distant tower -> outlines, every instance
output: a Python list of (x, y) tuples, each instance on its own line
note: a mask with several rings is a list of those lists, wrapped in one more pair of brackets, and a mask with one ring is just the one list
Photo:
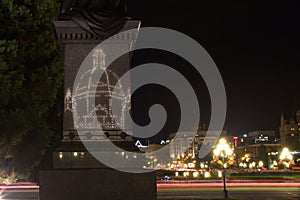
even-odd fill
[[(298, 131), (300, 135), (300, 111), (299, 109), (296, 113), (296, 120), (298, 127)], [(300, 143), (300, 142), (299, 141), (299, 143)]]
[(281, 126), (285, 125), (285, 121), (283, 113), (281, 115)]
[(292, 125), (294, 125), (296, 123), (294, 119), (295, 118), (291, 118), (289, 123)]
[(281, 141), (281, 146), (284, 147), (288, 147), (291, 151), (300, 150), (299, 141), (299, 129), (298, 125), (293, 117), (291, 117), (289, 121), (284, 119), (283, 113), (281, 116), (281, 124), (279, 128), (280, 135)]

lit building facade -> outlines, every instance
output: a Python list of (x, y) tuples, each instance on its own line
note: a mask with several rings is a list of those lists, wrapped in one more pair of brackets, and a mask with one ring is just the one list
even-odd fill
[(281, 148), (280, 141), (280, 139), (276, 137), (275, 132), (276, 131), (270, 130), (256, 130), (258, 131), (253, 131), (243, 135), (238, 141), (238, 145), (235, 149), (235, 152), (237, 156), (238, 162), (239, 162), (243, 161), (241, 159), (247, 155), (251, 160), (255, 162), (262, 161), (266, 166), (271, 163), (270, 159), (270, 155), (277, 155)]
[(274, 143), (278, 144), (280, 143), (280, 139), (276, 137), (275, 132), (274, 130), (255, 130), (257, 131), (253, 131), (246, 134), (243, 134), (243, 136), (239, 138), (238, 142), (238, 146), (245, 146), (259, 144), (269, 144), (267, 143), (274, 144)]
[(220, 131), (198, 131), (196, 136), (194, 132), (182, 132), (179, 134), (183, 137), (178, 137), (174, 139), (174, 140), (170, 145), (170, 156), (173, 160), (174, 159), (187, 156), (190, 157), (195, 157), (200, 149), (202, 145), (209, 145), (213, 147), (213, 146), (217, 141), (219, 137), (225, 137), (227, 136), (227, 132), (226, 130), (222, 130), (220, 135), (219, 136)]
[(176, 137), (172, 143), (170, 143), (170, 158), (175, 159), (184, 157), (189, 148), (193, 145), (193, 142), (195, 138), (195, 132), (181, 132), (180, 135), (180, 137)]

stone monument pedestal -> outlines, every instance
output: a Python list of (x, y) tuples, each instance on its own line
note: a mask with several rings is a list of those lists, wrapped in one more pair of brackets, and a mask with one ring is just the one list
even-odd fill
[[(124, 150), (138, 153), (139, 149), (134, 146), (134, 142), (130, 136), (121, 130), (115, 129), (104, 129), (105, 133), (100, 132), (96, 129), (81, 131), (80, 136), (76, 129), (79, 123), (74, 122), (73, 115), (72, 104), (74, 100), (72, 96), (73, 86), (78, 69), (85, 58), (104, 38), (99, 38), (85, 31), (75, 23), (71, 21), (56, 21), (54, 24), (56, 31), (57, 39), (64, 55), (64, 70), (65, 74), (64, 85), (65, 102), (64, 107), (63, 134), (62, 143), (53, 154), (53, 170), (40, 171), (39, 183), (40, 187), (40, 200), (92, 200), (96, 199), (107, 200), (142, 200), (156, 200), (156, 172), (140, 173), (128, 173), (122, 172), (109, 168), (93, 157), (91, 153), (87, 151), (82, 142), (82, 140), (93, 142), (96, 141), (104, 148), (109, 141), (100, 139), (105, 136)], [(113, 37), (113, 43), (122, 46), (122, 48), (132, 48), (136, 40), (137, 34), (127, 35), (120, 33)], [(116, 75), (121, 75), (130, 69), (130, 53), (122, 59), (114, 63), (113, 69)], [(120, 32), (131, 29), (139, 28), (141, 22), (128, 20)], [(111, 116), (107, 116), (103, 119), (110, 120)], [(98, 122), (105, 126), (105, 121)], [(110, 151), (109, 147), (104, 151)]]
[(124, 173), (116, 170), (107, 168), (108, 169), (80, 169), (60, 170), (40, 171), (40, 199), (43, 200), (113, 200), (156, 200), (156, 178), (155, 173), (137, 174)]

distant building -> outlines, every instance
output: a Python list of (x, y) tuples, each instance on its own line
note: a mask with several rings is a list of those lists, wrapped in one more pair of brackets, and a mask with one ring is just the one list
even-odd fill
[(220, 136), (222, 137), (226, 137), (227, 135), (227, 131), (225, 130), (221, 130), (221, 135), (219, 135), (219, 131), (198, 131), (196, 136), (194, 132), (182, 132), (180, 133), (181, 137), (177, 137), (170, 145), (170, 156), (173, 160), (174, 159), (186, 156), (191, 157), (195, 157), (198, 153), (202, 145), (209, 145), (213, 147), (213, 146), (217, 141)]
[(290, 119), (285, 119), (284, 115), (282, 113), (281, 118), (281, 124), (279, 128), (280, 135), (281, 141), (281, 146), (283, 147), (287, 147), (292, 151), (300, 149), (299, 143), (299, 139), (300, 121), (300, 111), (297, 111), (295, 118), (294, 117), (290, 117)]
[(296, 113), (296, 119), (298, 127), (298, 130), (300, 134), (300, 111), (299, 109)]
[(214, 131), (210, 130), (212, 131), (199, 131), (195, 140), (199, 146), (204, 145), (209, 145), (213, 146), (217, 141), (219, 137), (225, 137), (227, 140), (227, 131), (225, 130), (221, 130), (221, 134), (219, 136), (220, 131)]
[(273, 130), (256, 130), (243, 135), (239, 140), (238, 142), (238, 146), (244, 146), (256, 144), (266, 144), (271, 143), (269, 144), (279, 143), (280, 139), (275, 136), (275, 131)]
[(263, 135), (268, 136), (274, 136), (275, 138), (275, 131), (273, 130), (257, 130), (255, 131), (249, 132), (248, 135), (250, 137), (255, 137)]
[(263, 163), (268, 163), (268, 155), (270, 155), (280, 151), (281, 147), (280, 143), (280, 139), (276, 137), (275, 132), (276, 131), (270, 130), (256, 130), (258, 131), (253, 131), (243, 135), (243, 136), (239, 138), (238, 145), (235, 149), (236, 154), (238, 159), (243, 157), (244, 155), (249, 154), (253, 160), (253, 161), (257, 161), (261, 160), (265, 162)]
[(188, 150), (193, 144), (193, 142), (195, 138), (195, 132), (180, 132), (179, 137), (177, 136), (174, 140), (170, 145), (170, 158), (175, 159), (183, 157), (187, 154), (186, 153)]

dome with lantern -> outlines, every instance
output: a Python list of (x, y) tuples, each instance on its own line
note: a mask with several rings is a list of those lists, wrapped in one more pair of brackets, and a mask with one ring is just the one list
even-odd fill
[[(129, 91), (124, 91), (124, 90), (117, 74), (108, 68), (105, 67), (105, 52), (101, 49), (95, 49), (92, 54), (92, 58), (90, 64), (90, 68), (85, 71), (74, 86), (72, 98), (72, 109), (74, 121), (74, 128), (84, 130), (101, 129), (105, 130), (114, 129), (124, 129), (125, 125), (125, 114), (130, 108), (130, 95)], [(118, 102), (117, 104), (121, 106), (118, 108), (116, 113), (112, 113), (112, 102)], [(99, 80), (96, 80), (100, 72), (102, 75)]]

